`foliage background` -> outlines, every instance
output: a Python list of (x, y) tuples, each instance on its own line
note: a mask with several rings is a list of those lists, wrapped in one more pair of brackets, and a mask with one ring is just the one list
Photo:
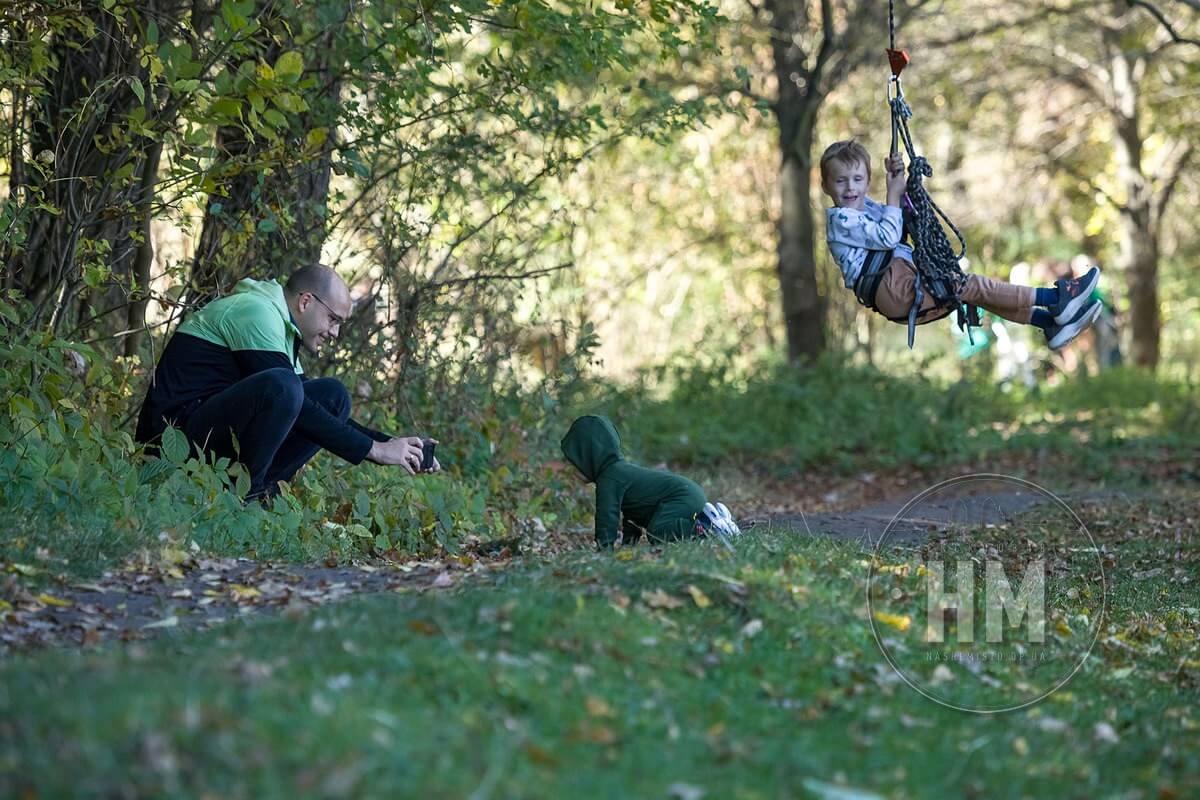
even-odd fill
[[(558, 462), (557, 440), (573, 413), (601, 408), (617, 418), (636, 457), (691, 470), (779, 475), (944, 463), (1030, 448), (1048, 436), (1069, 450), (1080, 438), (1046, 421), (1098, 411), (1097, 398), (1112, 398), (1114, 450), (1137, 436), (1188, 438), (1197, 424), (1186, 403), (1199, 359), (1194, 264), (1200, 245), (1186, 211), (1196, 204), (1197, 15), (1189, 3), (1133, 4), (967, 0), (901, 3), (900, 41), (915, 57), (905, 79), (919, 145), (938, 170), (929, 187), (968, 234), (972, 270), (1041, 282), (1076, 257), (1104, 266), (1112, 332), (1054, 356), (1027, 329), (989, 328), (985, 347), (970, 345), (947, 324), (927, 327), (910, 353), (900, 332), (859, 309), (820, 244), (821, 199), (809, 168), (805, 213), (818, 245), (805, 255), (816, 279), (810, 324), (823, 332), (815, 360), (800, 368), (780, 283), (796, 172), (826, 141), (855, 135), (881, 156), (887, 146), (883, 16), (875, 3), (746, 2), (689, 0), (595, 3), (501, 0), (429, 5), (258, 0), (42, 2), (0, 8), (0, 99), (3, 320), (0, 501), (23, 514), (4, 546), (14, 561), (42, 548), (74, 564), (99, 564), (137, 547), (178, 546), (304, 559), (412, 552), (523, 533), (529, 524), (585, 525), (587, 490)], [(232, 494), (240, 475), (176, 457), (144, 465), (128, 434), (156, 355), (184, 313), (248, 276), (280, 276), (317, 257), (339, 267), (357, 299), (352, 325), (308, 371), (339, 376), (353, 390), (359, 418), (390, 430), (438, 435), (447, 473), (418, 481), (320, 456), (271, 509), (244, 508)], [(781, 137), (780, 121), (802, 111), (813, 124), (808, 152)], [(1121, 370), (1083, 380), (1114, 364), (1114, 347), (1149, 373)], [(840, 68), (819, 74), (822, 52)], [(1016, 421), (1029, 433), (1003, 434)]]

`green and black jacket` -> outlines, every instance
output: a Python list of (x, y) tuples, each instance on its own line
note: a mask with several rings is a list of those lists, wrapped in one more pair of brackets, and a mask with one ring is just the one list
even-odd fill
[[(155, 443), (169, 423), (182, 428), (190, 414), (205, 401), (248, 376), (266, 369), (286, 368), (305, 380), (299, 358), (301, 334), (292, 319), (281, 286), (276, 282), (245, 279), (237, 284), (232, 294), (213, 301), (188, 317), (171, 337), (153, 373), (151, 385), (139, 415), (135, 439), (145, 443)], [(374, 441), (386, 441), (389, 437), (352, 421), (342, 422), (320, 405), (306, 398), (293, 428), (315, 443), (354, 464), (364, 460)]]

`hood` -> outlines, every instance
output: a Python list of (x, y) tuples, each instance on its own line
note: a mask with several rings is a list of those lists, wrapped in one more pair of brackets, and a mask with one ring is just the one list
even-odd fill
[(285, 299), (283, 287), (275, 280), (260, 281), (250, 278), (244, 278), (237, 283), (232, 293), (234, 295), (256, 295), (269, 300), (274, 308), (279, 312), (281, 318), (294, 335), (301, 336), (300, 332), (293, 320)]
[(590, 482), (594, 482), (609, 465), (622, 459), (619, 434), (610, 420), (603, 416), (587, 415), (575, 420), (561, 442), (561, 448), (564, 455), (580, 472)]

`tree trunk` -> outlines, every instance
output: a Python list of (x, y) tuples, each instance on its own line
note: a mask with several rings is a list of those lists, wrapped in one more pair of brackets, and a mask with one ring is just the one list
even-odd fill
[(141, 194), (139, 199), (141, 204), (140, 233), (142, 237), (135, 254), (131, 287), (131, 301), (127, 307), (126, 330), (130, 331), (124, 342), (124, 355), (130, 357), (137, 354), (142, 338), (146, 309), (148, 305), (154, 247), (151, 232), (152, 208), (163, 142), (157, 141), (149, 147), (142, 167)]
[(1112, 82), (1116, 128), (1116, 147), (1120, 181), (1126, 197), (1120, 212), (1120, 265), (1125, 272), (1130, 303), (1131, 354), (1134, 364), (1154, 370), (1157, 366), (1160, 353), (1161, 316), (1159, 306), (1158, 281), (1159, 254), (1157, 225), (1153, 212), (1153, 189), (1143, 167), (1143, 147), (1137, 91), (1138, 73), (1142, 65), (1134, 58), (1116, 48), (1112, 62)]
[(787, 0), (768, 4), (772, 15), (771, 32), (773, 64), (778, 90), (775, 111), (779, 126), (781, 207), (777, 241), (778, 269), (789, 360), (794, 363), (812, 360), (825, 351), (825, 305), (818, 291), (815, 254), (815, 226), (812, 209), (811, 180), (813, 134), (819, 108), (825, 96), (816, 85), (818, 78), (806, 52), (798, 44), (798, 37), (807, 25), (807, 0)]
[(815, 225), (812, 210), (811, 183), (811, 160), (812, 132), (808, 129), (796, 140), (783, 145), (780, 174), (781, 210), (778, 234), (778, 268), (789, 358), (791, 362), (809, 361), (825, 351), (825, 305), (818, 291), (815, 255)]
[(14, 104), (14, 121), (25, 134), (15, 135), (9, 199), (29, 216), (24, 241), (6, 243), (2, 258), (7, 269), (6, 280), (36, 305), (30, 324), (57, 330), (79, 318), (87, 320), (72, 332), (80, 337), (99, 320), (110, 329), (119, 326), (127, 314), (115, 314), (127, 301), (127, 288), (138, 258), (131, 234), (148, 224), (141, 215), (149, 210), (150, 198), (143, 193), (148, 179), (152, 197), (158, 159), (151, 175), (144, 174), (159, 143), (129, 132), (125, 117), (140, 106), (145, 108), (148, 127), (160, 126), (165, 122), (154, 105), (136, 97), (129, 82), (148, 83), (148, 69), (139, 59), (144, 43), (143, 19), (153, 17), (161, 24), (172, 20), (173, 9), (154, 1), (141, 4), (139, 13), (120, 15), (100, 10), (94, 3), (79, 15), (80, 26), (53, 30), (54, 69), (45, 82), (45, 92)]

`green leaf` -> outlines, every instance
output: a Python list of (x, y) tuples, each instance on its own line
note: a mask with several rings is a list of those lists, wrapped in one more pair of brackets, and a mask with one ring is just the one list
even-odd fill
[(258, 224), (258, 231), (265, 233), (270, 233), (278, 230), (278, 224), (273, 220), (269, 218), (263, 218)]
[(272, 126), (276, 128), (287, 127), (287, 118), (281, 113), (274, 109), (268, 109), (263, 112), (263, 118)]
[(289, 112), (298, 113), (307, 109), (308, 105), (302, 98), (294, 94), (285, 92), (271, 96), (272, 102), (279, 108)]
[(273, 66), (277, 78), (285, 83), (294, 84), (303, 73), (303, 59), (300, 53), (296, 51), (289, 51), (282, 54)]
[(356, 519), (365, 520), (370, 520), (370, 498), (366, 491), (360, 489), (356, 495), (354, 505), (354, 514)]
[(181, 465), (187, 460), (190, 450), (190, 445), (185, 435), (175, 427), (167, 427), (162, 436), (162, 454), (170, 464)]
[(145, 90), (141, 82), (138, 78), (129, 78), (129, 84), (131, 89), (137, 98), (140, 104), (145, 104)]
[(251, 481), (249, 475), (244, 468), (238, 468), (235, 486), (235, 493), (240, 497), (244, 497), (249, 493), (251, 486)]
[(215, 115), (236, 119), (240, 119), (241, 115), (241, 102), (233, 98), (224, 97), (217, 100), (211, 105), (211, 112)]
[(170, 461), (163, 458), (155, 458), (142, 465), (137, 475), (138, 483), (144, 485), (152, 481), (158, 477), (176, 469), (176, 465)]
[(310, 148), (316, 148), (321, 146), (327, 141), (328, 135), (328, 129), (323, 127), (313, 129), (308, 132), (306, 136), (306, 145)]

